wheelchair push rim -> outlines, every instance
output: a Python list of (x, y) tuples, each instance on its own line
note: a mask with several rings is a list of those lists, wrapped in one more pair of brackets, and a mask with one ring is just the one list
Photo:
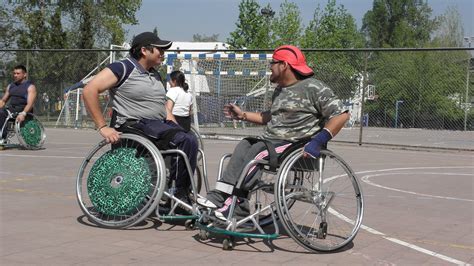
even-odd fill
[(155, 145), (146, 138), (131, 134), (122, 134), (119, 142), (112, 145), (102, 141), (90, 152), (83, 162), (77, 175), (76, 193), (78, 202), (85, 215), (95, 223), (103, 227), (114, 228), (124, 228), (132, 226), (146, 219), (155, 209), (163, 194), (166, 178), (165, 164), (161, 155)]
[[(339, 156), (328, 150), (322, 150), (320, 158), (315, 159), (309, 158), (303, 158), (303, 149), (298, 149), (288, 156), (280, 168), (275, 188), (277, 201), (276, 205), (279, 218), (287, 233), (300, 245), (310, 251), (333, 251), (344, 247), (354, 239), (362, 223), (363, 211), (363, 199), (361, 189), (356, 177), (352, 170)], [(302, 181), (301, 185), (287, 185), (295, 175)]]
[(15, 121), (15, 131), (18, 137), (19, 142), (22, 147), (29, 149), (38, 149), (42, 147), (46, 138), (45, 131), (43, 126), (39, 120), (32, 114), (28, 113), (24, 121), (20, 123), (21, 122)]

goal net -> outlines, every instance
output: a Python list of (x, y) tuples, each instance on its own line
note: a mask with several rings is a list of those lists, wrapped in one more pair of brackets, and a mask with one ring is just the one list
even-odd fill
[(246, 123), (242, 121), (234, 121), (224, 116), (223, 109), (225, 104), (232, 103), (239, 105), (245, 111), (257, 112), (267, 110), (271, 104), (272, 88), (269, 80), (270, 72), (268, 66), (272, 55), (262, 54), (168, 54), (166, 62), (168, 74), (175, 70), (180, 70), (185, 73), (186, 81), (189, 86), (189, 90), (193, 95), (194, 126), (203, 134), (213, 134), (225, 136), (233, 135), (244, 136), (262, 134), (262, 126), (258, 126), (252, 123)]

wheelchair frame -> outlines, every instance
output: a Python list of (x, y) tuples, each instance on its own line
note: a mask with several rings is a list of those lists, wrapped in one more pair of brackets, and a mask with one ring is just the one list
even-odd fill
[[(343, 248), (353, 240), (357, 233), (362, 222), (363, 212), (363, 200), (361, 188), (353, 171), (343, 159), (328, 149), (321, 150), (321, 156), (316, 159), (303, 157), (304, 142), (299, 142), (287, 148), (279, 158), (279, 166), (277, 172), (268, 171), (269, 160), (252, 160), (244, 168), (235, 187), (236, 190), (240, 190), (248, 172), (254, 166), (260, 167), (261, 171), (276, 176), (272, 192), (268, 187), (266, 193), (273, 194), (273, 202), (267, 202), (264, 207), (259, 200), (259, 190), (256, 190), (255, 203), (255, 211), (244, 218), (235, 218), (234, 213), (238, 195), (233, 195), (228, 216), (224, 222), (214, 215), (214, 210), (208, 209), (202, 213), (197, 225), (200, 229), (199, 236), (201, 240), (206, 240), (210, 237), (210, 233), (226, 235), (223, 241), (223, 249), (228, 250), (235, 246), (235, 237), (247, 238), (276, 239), (280, 236), (278, 221), (279, 219), (287, 234), (308, 251), (332, 251)], [(226, 153), (221, 159), (219, 166), (218, 179), (221, 180), (224, 161), (232, 155)], [(338, 205), (347, 203), (354, 200), (356, 204), (348, 209)], [(272, 232), (266, 232), (263, 227), (272, 223), (274, 228)], [(257, 174), (249, 182), (256, 178), (261, 179)], [(307, 182), (311, 187), (305, 187)], [(262, 220), (261, 213), (265, 213)], [(302, 211), (302, 207), (308, 210)]]
[(43, 145), (46, 138), (44, 127), (34, 114), (28, 112), (24, 121), (20, 123), (16, 119), (18, 113), (6, 109), (8, 115), (3, 126), (0, 131), (0, 134), (3, 134), (4, 130), (7, 130), (7, 135), (4, 141), (5, 141), (4, 146), (8, 145), (11, 139), (16, 135), (18, 139), (19, 144), (22, 148), (27, 149), (33, 150), (42, 148)]

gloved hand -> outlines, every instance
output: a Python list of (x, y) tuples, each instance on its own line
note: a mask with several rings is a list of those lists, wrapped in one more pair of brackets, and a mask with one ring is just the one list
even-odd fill
[(309, 143), (305, 145), (304, 150), (304, 157), (311, 156), (312, 158), (316, 158), (320, 156), (320, 153), (321, 147), (325, 145), (328, 141), (332, 139), (332, 135), (331, 135), (330, 131), (325, 128), (322, 130), (313, 137)]

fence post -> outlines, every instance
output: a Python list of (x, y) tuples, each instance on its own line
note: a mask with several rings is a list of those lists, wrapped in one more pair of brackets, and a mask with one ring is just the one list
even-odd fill
[[(470, 63), (471, 59), (469, 55), (469, 57), (467, 61), (468, 62), (467, 65), (466, 84), (465, 98), (464, 115), (464, 131), (468, 130), (467, 129), (467, 116), (470, 105), (470, 101), (468, 101), (469, 93), (469, 88), (470, 70)], [(468, 54), (470, 55), (470, 53)], [(468, 104), (469, 102), (469, 106)]]
[[(364, 108), (365, 96), (365, 92), (367, 84), (367, 78), (368, 80), (367, 73), (367, 63), (370, 53), (365, 52), (364, 65), (364, 70), (362, 84), (362, 94), (361, 99), (360, 118), (360, 123), (359, 142), (359, 146), (362, 145), (362, 140), (364, 120)], [(368, 125), (368, 120), (367, 123)]]

